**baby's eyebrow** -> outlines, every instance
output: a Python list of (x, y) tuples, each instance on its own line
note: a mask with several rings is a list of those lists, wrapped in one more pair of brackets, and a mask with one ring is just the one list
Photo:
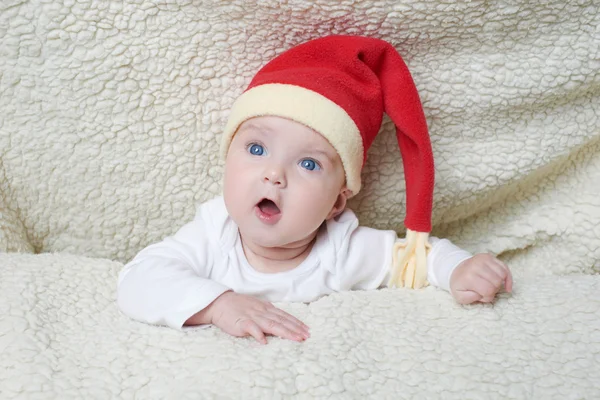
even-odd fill
[(265, 133), (269, 133), (274, 131), (269, 127), (267, 126), (258, 125), (252, 122), (246, 122), (242, 128), (242, 130), (246, 130), (250, 129), (258, 132)]
[(328, 152), (318, 149), (310, 148), (306, 148), (308, 149), (303, 149), (305, 153), (319, 154), (323, 156), (329, 160), (333, 165), (334, 163), (334, 159)]

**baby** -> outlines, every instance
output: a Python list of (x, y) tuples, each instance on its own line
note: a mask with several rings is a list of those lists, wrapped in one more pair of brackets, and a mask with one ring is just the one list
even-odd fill
[[(330, 293), (346, 290), (372, 290), (383, 286), (420, 288), (429, 283), (449, 291), (459, 303), (492, 302), (502, 285), (509, 293), (512, 289), (512, 277), (508, 266), (489, 254), (473, 255), (457, 247), (447, 240), (430, 237), (433, 184), (433, 158), (423, 110), (409, 71), (398, 53), (389, 43), (377, 39), (352, 36), (330, 36), (302, 44), (276, 57), (259, 71), (245, 92), (236, 100), (223, 135), (222, 150), (225, 160), (223, 195), (198, 206), (195, 218), (171, 236), (142, 250), (120, 273), (118, 287), (118, 305), (126, 315), (146, 323), (166, 325), (178, 329), (184, 326), (211, 324), (234, 336), (250, 336), (266, 344), (266, 334), (303, 342), (310, 336), (308, 326), (293, 316), (273, 306), (271, 302), (310, 302)], [(404, 165), (407, 197), (407, 239), (399, 239), (395, 232), (360, 227), (355, 213), (346, 208), (347, 200), (360, 190), (361, 171), (368, 149), (380, 128), (384, 111), (395, 123)]]

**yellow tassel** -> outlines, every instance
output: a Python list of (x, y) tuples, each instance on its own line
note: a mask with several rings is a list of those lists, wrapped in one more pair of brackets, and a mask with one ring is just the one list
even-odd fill
[(396, 242), (393, 249), (392, 269), (390, 279), (388, 282), (388, 287), (405, 287), (417, 289), (427, 286), (427, 255), (432, 246), (428, 243), (429, 233), (412, 231), (408, 229), (405, 243)]

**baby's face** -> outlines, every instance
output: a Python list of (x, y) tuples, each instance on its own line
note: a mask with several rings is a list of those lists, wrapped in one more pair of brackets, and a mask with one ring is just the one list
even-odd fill
[(229, 214), (239, 227), (242, 236), (263, 247), (280, 247), (304, 240), (316, 231), (320, 225), (345, 203), (344, 190), (345, 175), (341, 161), (336, 151), (324, 137), (302, 124), (280, 117), (265, 116), (251, 119), (242, 124), (233, 139), (227, 155), (224, 182), (224, 199)]

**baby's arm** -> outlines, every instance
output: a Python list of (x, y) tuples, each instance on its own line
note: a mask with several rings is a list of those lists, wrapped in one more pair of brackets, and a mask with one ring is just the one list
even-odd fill
[(448, 239), (441, 239), (434, 237), (429, 237), (432, 248), (427, 256), (428, 282), (434, 286), (439, 287), (450, 292), (457, 302), (464, 304), (468, 304), (479, 301), (484, 302), (492, 302), (503, 284), (509, 293), (512, 289), (512, 278), (510, 270), (506, 265), (490, 254), (484, 253), (473, 255), (451, 243)]
[[(337, 246), (336, 272), (340, 283), (338, 290), (371, 289), (387, 285), (391, 272), (393, 248), (396, 242), (404, 243), (405, 239), (399, 239), (395, 232), (361, 227), (353, 213), (347, 211), (338, 219), (327, 224)], [(429, 237), (431, 248), (427, 256), (427, 280), (432, 285), (449, 291), (458, 302), (465, 304), (477, 301), (492, 301), (495, 295), (503, 284), (508, 292), (512, 290), (512, 279), (509, 268), (490, 254), (478, 254), (474, 256), (445, 239)]]
[(144, 249), (120, 272), (118, 284), (118, 304), (123, 313), (134, 319), (147, 323), (165, 325), (179, 330), (187, 319), (210, 304), (219, 296), (230, 289), (222, 284), (208, 279), (214, 260), (201, 220), (197, 219), (185, 225), (174, 235)]
[(215, 257), (223, 257), (215, 245), (210, 243), (208, 235), (215, 233), (210, 228), (208, 233), (206, 227), (209, 223), (200, 211), (195, 219), (180, 229), (175, 235), (144, 249), (129, 263), (125, 266), (119, 277), (118, 288), (118, 304), (123, 313), (134, 319), (151, 324), (166, 325), (179, 330), (183, 325), (213, 324), (232, 336), (252, 336), (262, 343), (266, 343), (265, 334), (270, 334), (291, 340), (302, 341), (308, 337), (308, 327), (291, 315), (275, 307), (271, 303), (246, 295), (235, 293), (228, 287), (210, 279)]

